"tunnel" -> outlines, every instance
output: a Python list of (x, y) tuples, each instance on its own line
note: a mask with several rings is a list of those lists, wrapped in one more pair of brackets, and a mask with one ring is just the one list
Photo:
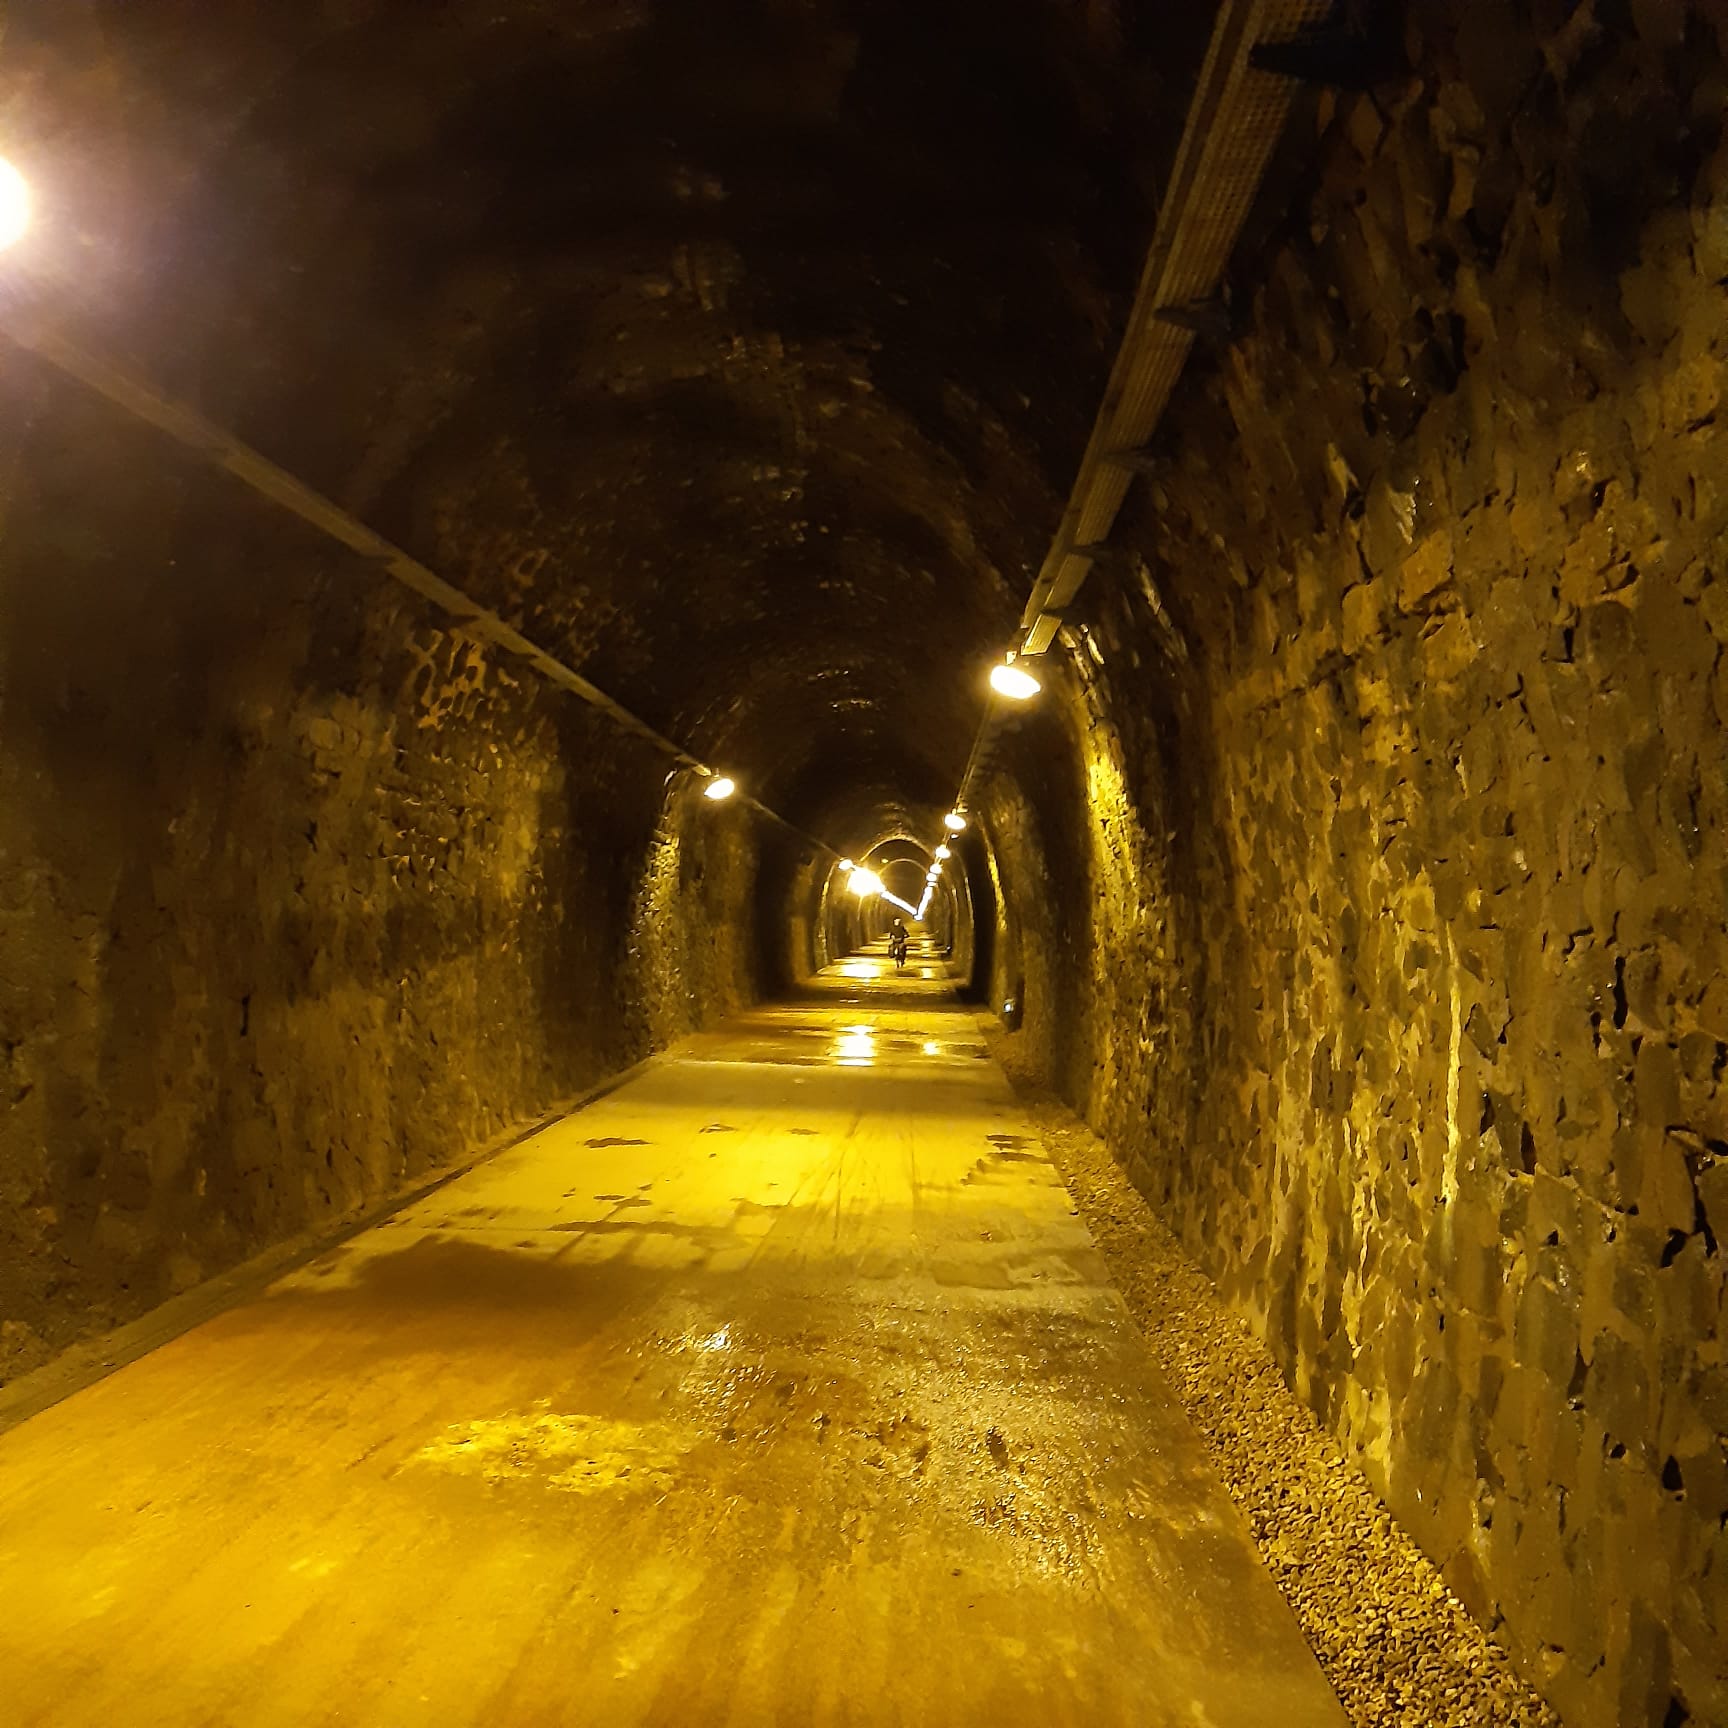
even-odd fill
[(19, 1726), (983, 1723), (1728, 1728), (1728, 14), (1716, 0), (393, 0), (23, 0), (0, 16), (0, 1688)]

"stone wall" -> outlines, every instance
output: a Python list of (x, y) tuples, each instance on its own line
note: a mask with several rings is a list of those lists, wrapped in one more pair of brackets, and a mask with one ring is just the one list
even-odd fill
[(223, 481), (185, 469), (161, 443), (108, 410), (9, 361), (0, 540), (0, 1377), (28, 1370), (74, 1339), (128, 1318), (267, 1244), (352, 1214), (754, 992), (754, 829), (746, 812), (694, 807), (657, 759), (581, 706), (443, 628), (417, 602)]
[[(1198, 355), (1163, 427), (1168, 454), (1119, 536), (1133, 555), (1086, 590), (1041, 724), (1008, 757), (1020, 789), (996, 788), (991, 816), (1028, 973), (1027, 1036), (1452, 1581), (1570, 1721), (1596, 1728), (1728, 1721), (1728, 1370), (1722, 1334), (1728, 1196), (1728, 448), (1719, 417), (1728, 370), (1728, 79), (1716, 16), (1701, 5), (1410, 6), (1405, 45), (1417, 75), (1319, 104), (1311, 180), (1234, 294), (1239, 334), (1220, 354)], [(1084, 799), (1060, 791), (1064, 753), (1082, 758)]]

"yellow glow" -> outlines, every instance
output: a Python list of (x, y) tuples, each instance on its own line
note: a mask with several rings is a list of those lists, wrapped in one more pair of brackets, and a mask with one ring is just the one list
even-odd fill
[(939, 1054), (940, 1047), (938, 1043), (934, 1042), (925, 1042), (922, 1046), (922, 1052), (927, 1056), (934, 1056)]
[(877, 969), (871, 962), (864, 960), (850, 960), (842, 963), (839, 969), (842, 976), (862, 979), (876, 977)]
[(710, 800), (719, 801), (731, 797), (737, 788), (731, 777), (719, 776), (710, 780), (704, 789), (704, 796)]
[(1037, 679), (1016, 664), (1004, 663), (993, 668), (990, 674), (990, 684), (997, 693), (1011, 700), (1024, 701), (1029, 699), (1040, 691), (1041, 685)]
[(951, 812), (944, 817), (944, 825), (951, 833), (957, 833), (965, 829), (967, 825), (967, 818), (958, 812)]
[(849, 874), (854, 871), (856, 867), (853, 861), (848, 858), (844, 858), (839, 861), (838, 868), (842, 874)]
[(863, 898), (883, 893), (883, 883), (876, 874), (864, 868), (855, 868), (851, 874), (849, 884), (853, 892)]
[(876, 1055), (872, 1030), (866, 1027), (849, 1029), (839, 1038), (837, 1050), (839, 1066), (872, 1066)]
[(951, 855), (951, 848), (944, 844), (940, 844), (935, 850), (934, 857), (938, 860), (947, 860)]
[(9, 248), (21, 239), (30, 226), (31, 200), (28, 186), (22, 175), (10, 162), (0, 159), (0, 249)]

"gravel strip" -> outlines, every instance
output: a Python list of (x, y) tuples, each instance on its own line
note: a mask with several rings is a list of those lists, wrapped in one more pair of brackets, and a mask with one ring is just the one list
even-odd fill
[(1065, 1180), (1156, 1360), (1208, 1450), (1328, 1679), (1356, 1728), (1560, 1728), (1560, 1720), (1515, 1672), (1503, 1648), (1473, 1619), (1332, 1437), (1288, 1387), (1263, 1345), (1229, 1312), (1096, 1135), (1031, 1075), (1009, 1039), (989, 1024), (985, 1034)]

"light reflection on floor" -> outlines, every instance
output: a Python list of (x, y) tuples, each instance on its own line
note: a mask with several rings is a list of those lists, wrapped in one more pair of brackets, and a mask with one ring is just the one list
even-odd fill
[(794, 1002), (760, 1005), (644, 1067), (619, 1087), (319, 1255), (273, 1285), (0, 1438), (0, 1671), (7, 1679), (3, 1728), (291, 1728), (342, 1721), (405, 1728), (682, 1728), (701, 1724), (994, 1728), (1005, 1722), (1345, 1728), (1298, 1630), (1118, 1297), (1068, 1193), (954, 991), (877, 972), (874, 984), (820, 976)]
[(874, 1065), (876, 1057), (874, 1034), (869, 1027), (852, 1027), (844, 1030), (837, 1041), (837, 1060), (841, 1067), (866, 1067)]

